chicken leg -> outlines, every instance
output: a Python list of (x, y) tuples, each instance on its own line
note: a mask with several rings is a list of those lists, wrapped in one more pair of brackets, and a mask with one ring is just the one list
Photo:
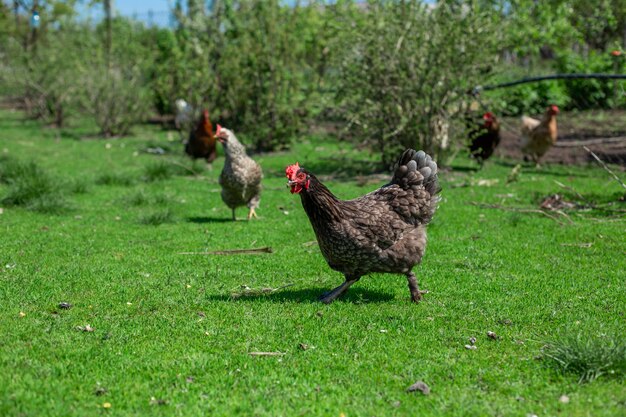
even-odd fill
[(232, 208), (232, 220), (235, 221), (236, 221), (235, 208)]
[(322, 295), (318, 300), (326, 304), (330, 304), (337, 298), (347, 291), (349, 287), (359, 280), (361, 277), (354, 278), (346, 276), (346, 281), (339, 286), (329, 292)]
[(407, 275), (408, 284), (411, 295), (411, 300), (416, 303), (420, 302), (422, 298), (422, 294), (428, 293), (428, 290), (419, 290), (419, 289), (416, 277), (413, 272), (409, 272)]
[(247, 218), (249, 221), (252, 218), (257, 218), (258, 220), (258, 217), (256, 213), (254, 208), (252, 207), (250, 207), (249, 212)]

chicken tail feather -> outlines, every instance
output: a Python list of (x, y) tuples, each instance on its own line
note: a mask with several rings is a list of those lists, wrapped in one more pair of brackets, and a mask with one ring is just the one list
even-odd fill
[(399, 159), (394, 169), (394, 175), (392, 180), (392, 184), (396, 184), (404, 189), (408, 189), (415, 186), (423, 185), (427, 192), (432, 196), (436, 195), (441, 189), (438, 180), (438, 168), (436, 162), (427, 154), (423, 151), (416, 151), (412, 149), (406, 149)]

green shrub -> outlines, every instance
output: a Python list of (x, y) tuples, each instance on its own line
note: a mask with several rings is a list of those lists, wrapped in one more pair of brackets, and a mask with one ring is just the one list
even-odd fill
[[(570, 98), (562, 80), (547, 80), (544, 81), (522, 84), (515, 86), (486, 91), (482, 95), (484, 101), (489, 104), (492, 111), (496, 111), (500, 114), (506, 116), (519, 116), (523, 114), (542, 114), (548, 105), (553, 104), (565, 109), (570, 107)], [(497, 84), (523, 78), (527, 76), (514, 69), (506, 69), (507, 77), (494, 77), (489, 84)]]
[(142, 215), (139, 219), (139, 223), (146, 225), (158, 226), (165, 223), (169, 223), (173, 222), (173, 214), (170, 209), (163, 210), (157, 211)]
[(29, 210), (48, 213), (58, 213), (66, 210), (68, 206), (61, 183), (39, 167), (34, 161), (24, 162), (9, 159), (4, 161), (0, 166), (0, 182), (8, 185), (5, 195), (0, 199), (0, 203), (9, 206), (18, 206), (23, 207)]
[(545, 357), (560, 371), (564, 373), (570, 373), (578, 376), (580, 382), (590, 382), (604, 375), (613, 376), (626, 376), (626, 343), (622, 336), (613, 336), (595, 337), (579, 334), (565, 334), (550, 342), (544, 352)]
[(127, 174), (107, 172), (101, 175), (96, 179), (95, 183), (98, 185), (128, 186), (133, 184), (134, 182), (133, 178)]
[[(626, 86), (625, 80), (616, 81), (604, 79), (580, 79), (578, 80), (567, 80), (563, 81), (566, 92), (571, 97), (571, 107), (581, 110), (603, 108), (626, 107), (626, 96), (623, 91)], [(567, 73), (626, 73), (626, 60), (624, 56), (615, 57), (606, 52), (590, 51), (587, 57), (574, 53), (565, 53), (556, 60), (556, 67), (558, 72)]]
[(395, 2), (380, 0), (367, 2), (367, 10), (350, 14), (344, 27), (351, 27), (343, 38), (342, 53), (338, 65), (338, 91), (336, 100), (339, 111), (360, 140), (370, 144), (380, 153), (386, 166), (392, 164), (401, 150), (408, 147), (426, 150), (438, 159), (450, 147), (449, 138), (453, 137), (448, 131), (451, 119), (458, 115), (465, 94), (492, 70), (497, 58), (498, 33), (495, 15), (489, 9), (482, 9), (474, 3), (462, 7), (452, 2), (438, 2), (432, 9), (420, 2)]

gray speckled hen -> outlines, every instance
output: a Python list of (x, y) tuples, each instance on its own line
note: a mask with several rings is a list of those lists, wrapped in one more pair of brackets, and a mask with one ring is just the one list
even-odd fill
[(248, 220), (252, 217), (258, 218), (254, 209), (259, 208), (261, 187), (261, 181), (263, 177), (262, 169), (259, 164), (247, 155), (244, 147), (237, 139), (232, 131), (217, 125), (216, 138), (223, 144), (225, 151), (225, 161), (223, 169), (219, 178), (219, 182), (222, 188), (221, 197), (225, 204), (232, 209), (232, 214), (233, 220), (236, 220), (235, 211), (237, 207), (246, 205), (249, 209)]
[(286, 172), (292, 192), (300, 194), (303, 207), (311, 222), (322, 253), (331, 268), (345, 274), (345, 283), (320, 297), (321, 302), (331, 303), (364, 275), (374, 272), (406, 274), (412, 301), (419, 302), (422, 296), (412, 269), (423, 257), (426, 245), (426, 226), (432, 218), (437, 206), (440, 188), (437, 175), (437, 163), (422, 151), (417, 152), (410, 149), (404, 152), (396, 165), (391, 183), (354, 200), (339, 200), (312, 174), (297, 164), (287, 167)]

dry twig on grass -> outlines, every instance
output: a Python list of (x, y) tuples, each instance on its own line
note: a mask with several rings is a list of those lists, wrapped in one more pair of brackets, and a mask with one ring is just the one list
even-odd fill
[(626, 184), (609, 168), (608, 167), (596, 154), (587, 147), (583, 145), (583, 148), (593, 156), (598, 162), (615, 180), (619, 182), (624, 189), (626, 189)]
[(277, 352), (249, 352), (248, 355), (253, 356), (282, 356), (286, 354), (287, 353)]
[(203, 252), (179, 252), (178, 255), (223, 255), (246, 254), (252, 254), (273, 253), (273, 249), (270, 247), (261, 247), (263, 248), (239, 249), (227, 250), (223, 250)]

